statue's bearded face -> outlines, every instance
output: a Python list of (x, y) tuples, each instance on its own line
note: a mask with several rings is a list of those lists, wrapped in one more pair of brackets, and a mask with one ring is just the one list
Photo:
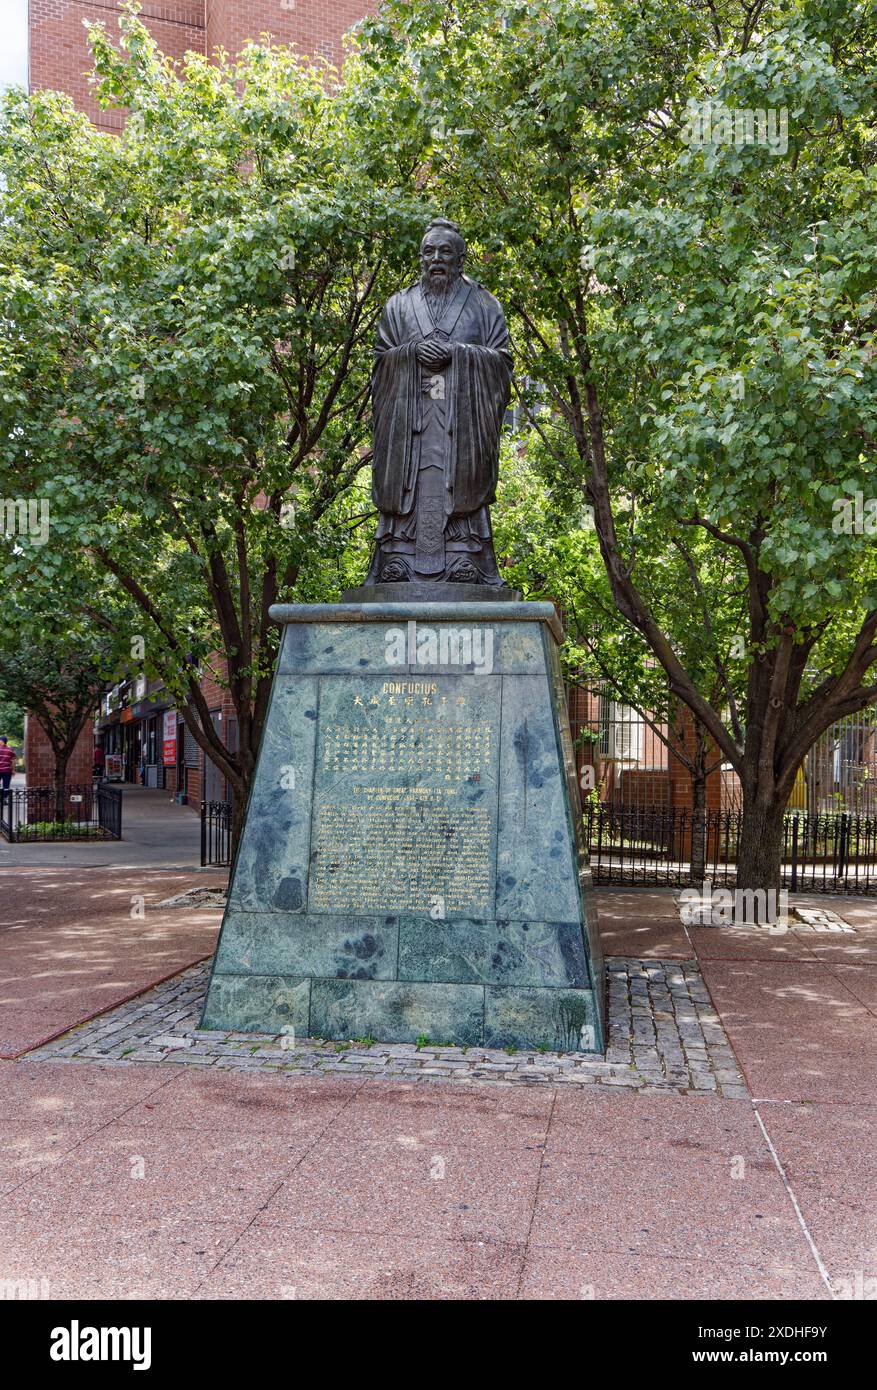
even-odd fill
[(465, 251), (459, 239), (451, 234), (443, 232), (429, 232), (422, 242), (420, 256), (422, 275), (422, 285), (428, 294), (438, 297), (443, 297), (453, 288), (462, 273)]

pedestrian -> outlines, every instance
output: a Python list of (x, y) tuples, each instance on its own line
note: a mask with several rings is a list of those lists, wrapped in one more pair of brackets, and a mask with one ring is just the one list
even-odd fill
[(96, 744), (93, 752), (93, 775), (96, 780), (102, 780), (105, 763), (105, 755), (103, 747), (99, 744)]
[(4, 808), (16, 762), (16, 755), (14, 749), (10, 747), (7, 736), (0, 736), (0, 814)]

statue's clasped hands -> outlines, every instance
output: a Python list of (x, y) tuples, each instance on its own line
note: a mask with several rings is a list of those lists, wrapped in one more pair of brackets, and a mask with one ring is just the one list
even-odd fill
[(449, 365), (452, 359), (452, 350), (450, 344), (437, 338), (428, 338), (416, 344), (415, 351), (416, 360), (424, 367), (433, 371), (441, 369)]

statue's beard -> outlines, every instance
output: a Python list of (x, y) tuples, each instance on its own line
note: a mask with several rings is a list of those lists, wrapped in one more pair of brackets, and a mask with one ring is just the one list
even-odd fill
[(428, 272), (424, 272), (421, 279), (421, 285), (429, 306), (434, 315), (440, 312), (456, 288), (460, 277), (460, 272), (451, 270), (445, 274), (432, 275)]

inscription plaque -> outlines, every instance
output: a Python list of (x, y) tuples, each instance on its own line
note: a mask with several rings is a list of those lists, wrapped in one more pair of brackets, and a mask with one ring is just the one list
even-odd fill
[(450, 916), (492, 917), (496, 861), (498, 680), (480, 679), (474, 692), (472, 679), (445, 676), (426, 681), (321, 678), (312, 827), (309, 911), (319, 913), (417, 911), (438, 919)]

